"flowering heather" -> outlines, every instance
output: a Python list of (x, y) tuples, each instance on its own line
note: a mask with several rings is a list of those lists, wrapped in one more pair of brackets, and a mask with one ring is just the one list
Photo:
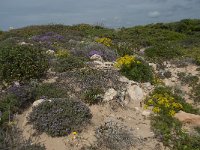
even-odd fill
[(48, 32), (46, 33), (41, 35), (33, 36), (32, 39), (37, 42), (47, 42), (56, 41), (60, 41), (64, 40), (64, 37), (63, 36), (53, 32)]
[(90, 56), (88, 57), (90, 57), (96, 54), (97, 55), (103, 56), (102, 55), (104, 54), (100, 51), (99, 51), (94, 50), (90, 51), (88, 55)]
[(94, 54), (96, 54), (101, 55), (104, 60), (109, 61), (114, 61), (117, 57), (117, 56), (116, 52), (105, 46), (101, 44), (95, 43), (90, 43), (90, 44), (82, 46), (83, 45), (76, 45), (78, 46), (70, 50), (73, 55), (78, 56), (85, 57), (89, 57), (93, 55)]

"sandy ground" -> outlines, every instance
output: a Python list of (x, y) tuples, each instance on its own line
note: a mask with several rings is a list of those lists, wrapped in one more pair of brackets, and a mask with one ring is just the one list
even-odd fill
[(111, 101), (110, 103), (99, 105), (94, 105), (90, 107), (93, 117), (91, 121), (91, 124), (86, 127), (82, 132), (75, 135), (70, 135), (65, 137), (53, 138), (44, 133), (40, 135), (35, 135), (35, 131), (30, 124), (27, 124), (27, 119), (28, 113), (30, 113), (32, 108), (30, 108), (20, 115), (15, 116), (18, 122), (18, 126), (23, 132), (23, 136), (27, 139), (31, 137), (34, 143), (40, 142), (46, 146), (47, 150), (79, 150), (83, 146), (92, 144), (96, 140), (94, 135), (95, 133), (95, 129), (100, 126), (104, 122), (112, 120), (116, 120), (122, 122), (133, 134), (140, 142), (135, 144), (137, 145), (133, 147), (132, 146), (131, 150), (153, 150), (156, 148), (161, 150), (164, 149), (161, 143), (156, 140), (153, 133), (150, 128), (150, 120), (146, 117), (141, 115), (142, 108), (137, 107), (135, 108), (133, 102), (130, 102), (127, 107), (123, 108)]

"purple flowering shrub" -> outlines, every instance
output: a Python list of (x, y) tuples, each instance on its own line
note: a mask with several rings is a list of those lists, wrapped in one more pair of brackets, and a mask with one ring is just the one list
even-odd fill
[(38, 42), (49, 42), (56, 41), (60, 41), (64, 40), (64, 36), (58, 34), (53, 32), (47, 32), (47, 33), (35, 36), (32, 37), (32, 40)]
[(73, 55), (77, 56), (84, 57), (88, 58), (95, 54), (97, 54), (101, 56), (102, 56), (102, 58), (106, 61), (114, 61), (117, 57), (117, 55), (115, 51), (101, 44), (95, 43), (91, 43), (88, 45), (78, 45), (74, 48), (73, 48), (70, 50)]
[(49, 135), (53, 137), (58, 136), (64, 136), (69, 135), (72, 131), (81, 132), (84, 127), (89, 123), (91, 118), (92, 118), (92, 114), (90, 113), (90, 109), (82, 102), (78, 100), (72, 100), (67, 98), (63, 99), (62, 98), (60, 99), (51, 99), (51, 101), (46, 101), (42, 103), (36, 107), (34, 107), (28, 119), (29, 123), (33, 124), (33, 128), (34, 128), (39, 132), (45, 132)]
[(56, 43), (60, 42), (58, 43), (61, 43), (65, 41), (65, 37), (61, 35), (54, 32), (49, 32), (39, 35), (34, 36), (30, 39), (34, 42), (38, 42), (42, 44), (42, 46), (46, 48), (47, 49), (55, 50), (56, 44)]
[(0, 99), (0, 124), (1, 124), (9, 120), (9, 118), (11, 122), (14, 113), (23, 111), (26, 108), (35, 100), (35, 93), (33, 88), (27, 85), (24, 85), (20, 86), (13, 86), (7, 89), (5, 93), (3, 93)]

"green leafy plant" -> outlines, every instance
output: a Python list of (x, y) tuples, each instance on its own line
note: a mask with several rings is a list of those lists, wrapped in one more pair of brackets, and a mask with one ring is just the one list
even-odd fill
[(85, 126), (89, 123), (92, 116), (88, 107), (82, 102), (77, 100), (63, 99), (51, 99), (51, 100), (43, 102), (38, 106), (34, 108), (29, 117), (29, 122), (33, 124), (33, 126), (37, 131), (41, 132), (45, 132), (49, 135), (54, 137), (57, 136), (64, 136), (69, 134), (72, 132), (81, 132), (84, 126)]
[(102, 98), (103, 90), (99, 88), (93, 88), (91, 89), (90, 89), (85, 92), (83, 97), (84, 101), (85, 102), (89, 104), (90, 105), (97, 104), (102, 101)]
[(17, 81), (21, 81), (21, 82), (36, 78), (36, 79), (40, 78), (45, 75), (46, 72), (48, 68), (48, 62), (45, 55), (42, 51), (31, 46), (19, 46), (16, 45), (12, 46), (6, 46), (0, 47), (0, 81), (6, 81), (4, 82), (10, 83), (17, 80)]
[(152, 129), (154, 132), (157, 138), (161, 140), (166, 147), (167, 145), (170, 149), (175, 150), (198, 150), (200, 145), (198, 141), (200, 140), (200, 136), (190, 135), (183, 130), (182, 129), (182, 124), (178, 120), (173, 117), (176, 112), (180, 110), (191, 113), (199, 113), (197, 109), (194, 109), (191, 105), (187, 103), (179, 96), (173, 93), (171, 89), (167, 87), (157, 87), (150, 96), (151, 97), (146, 100), (147, 107), (151, 106), (153, 110), (156, 114), (151, 117), (151, 123)]
[(61, 58), (65, 58), (69, 56), (69, 52), (67, 50), (63, 49), (58, 49), (60, 50), (57, 50), (55, 55), (57, 56), (55, 57)]
[(70, 56), (63, 58), (59, 58), (56, 63), (53, 64), (55, 69), (55, 71), (60, 72), (65, 72), (70, 70), (84, 67), (84, 59), (80, 57), (76, 57), (71, 55)]
[(120, 72), (125, 76), (131, 80), (137, 81), (140, 82), (152, 82), (153, 80), (153, 72), (150, 66), (142, 60), (137, 58), (133, 56), (126, 55), (123, 57), (121, 57), (116, 60), (116, 62), (115, 66), (118, 68), (120, 68)]
[(157, 44), (151, 47), (146, 49), (145, 51), (145, 55), (152, 60), (158, 61), (169, 60), (175, 58), (177, 58), (184, 55), (183, 51), (179, 45), (172, 43), (166, 43), (164, 44)]
[(38, 99), (43, 97), (48, 98), (64, 98), (68, 97), (67, 90), (66, 90), (58, 85), (54, 84), (51, 84), (46, 83), (38, 85), (35, 89), (35, 97)]

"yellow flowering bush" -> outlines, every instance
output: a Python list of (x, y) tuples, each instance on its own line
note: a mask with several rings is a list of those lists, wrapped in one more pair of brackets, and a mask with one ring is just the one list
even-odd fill
[(102, 38), (98, 38), (94, 41), (96, 42), (104, 45), (108, 47), (112, 46), (112, 40), (109, 38), (104, 37)]
[(139, 59), (132, 55), (126, 55), (122, 57), (121, 57), (116, 60), (115, 67), (120, 69), (120, 72), (129, 79), (132, 80), (140, 82), (152, 82), (153, 80), (153, 74), (152, 70), (149, 65), (142, 60)]
[(141, 62), (136, 60), (135, 56), (131, 55), (126, 55), (122, 57), (121, 57), (116, 60), (115, 67), (120, 68), (124, 67), (122, 66), (130, 67), (132, 63), (141, 63)]
[(175, 113), (180, 110), (183, 109), (182, 103), (181, 105), (179, 102), (176, 102), (175, 98), (170, 95), (171, 94), (165, 93), (160, 94), (162, 93), (156, 93), (150, 97), (146, 102), (146, 104), (145, 108), (148, 108), (150, 106), (154, 107), (152, 109), (153, 112), (158, 114), (159, 113), (163, 113), (170, 116), (174, 116)]
[(66, 50), (61, 49), (57, 51), (56, 52), (55, 56), (59, 58), (65, 58), (69, 56), (69, 52)]

